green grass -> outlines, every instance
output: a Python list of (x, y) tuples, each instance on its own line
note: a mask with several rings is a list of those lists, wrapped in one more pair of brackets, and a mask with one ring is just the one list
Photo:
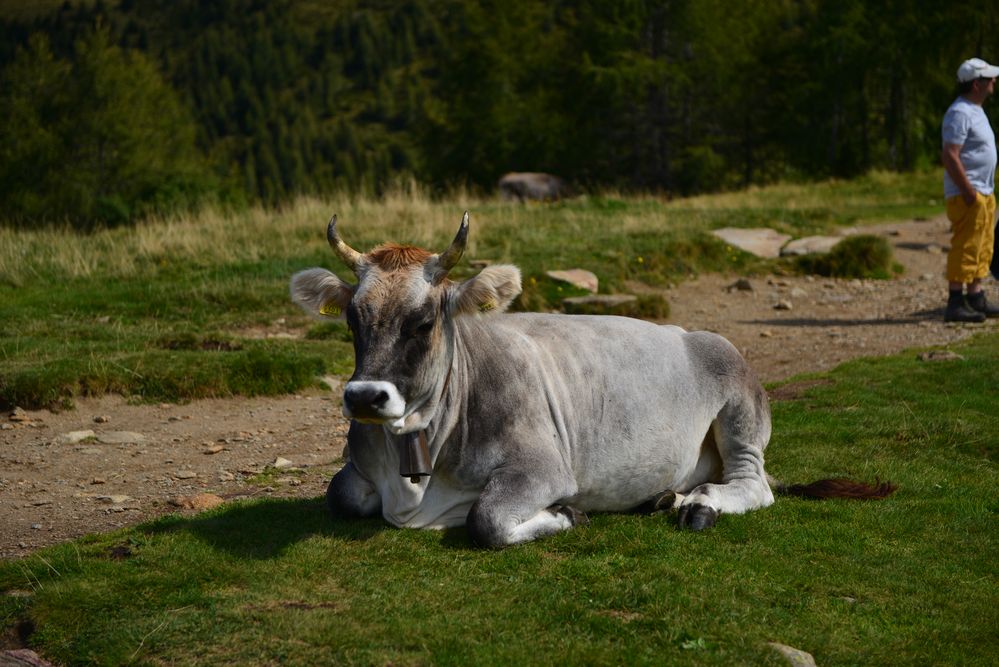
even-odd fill
[[(211, 211), (88, 234), (49, 229), (31, 231), (0, 228), (0, 407), (19, 405), (28, 408), (71, 403), (75, 396), (116, 391), (144, 401), (185, 400), (197, 397), (285, 393), (312, 383), (316, 375), (350, 373), (353, 352), (346, 331), (325, 332), (290, 303), (287, 291), (290, 274), (305, 267), (330, 266), (347, 278), (326, 244), (324, 230), (329, 214), (339, 212), (343, 238), (361, 251), (390, 239), (440, 250), (450, 243), (464, 209), (472, 211), (472, 226), (466, 258), (519, 264), (526, 291), (515, 307), (534, 310), (558, 310), (563, 297), (576, 293), (544, 277), (547, 270), (582, 267), (598, 275), (601, 293), (629, 292), (635, 283), (659, 287), (708, 271), (748, 273), (794, 267), (758, 259), (729, 247), (707, 232), (718, 227), (767, 225), (797, 236), (832, 231), (836, 226), (939, 214), (938, 173), (900, 175), (873, 174), (855, 181), (781, 185), (707, 197), (668, 201), (653, 197), (585, 196), (549, 205), (518, 205), (457, 195), (439, 202), (416, 190), (402, 190), (375, 201), (342, 196), (326, 202), (305, 199), (283, 209), (230, 213)], [(659, 319), (669, 312), (663, 299), (645, 298), (627, 313)], [(303, 340), (262, 337), (262, 333), (313, 332)], [(467, 261), (452, 271), (457, 280), (474, 274)]]
[(33, 629), (28, 644), (60, 664), (360, 664), (509, 665), (609, 664), (784, 665), (765, 643), (773, 640), (811, 652), (819, 665), (993, 664), (999, 655), (998, 565), (999, 417), (994, 399), (999, 380), (999, 334), (980, 336), (956, 348), (965, 361), (919, 362), (914, 353), (845, 363), (795, 398), (774, 403), (774, 434), (768, 454), (768, 470), (787, 482), (807, 481), (823, 475), (889, 479), (900, 486), (895, 495), (882, 501), (810, 501), (782, 498), (770, 508), (740, 516), (723, 516), (715, 528), (700, 534), (679, 531), (664, 517), (596, 515), (589, 526), (501, 552), (473, 549), (463, 529), (442, 532), (391, 529), (379, 520), (333, 521), (319, 499), (249, 501), (231, 504), (194, 517), (171, 516), (145, 525), (43, 550), (22, 560), (0, 564), (0, 589), (19, 594), (0, 596), (0, 617), (9, 628)]
[(867, 278), (888, 279), (895, 273), (902, 273), (903, 267), (894, 261), (891, 245), (882, 237), (870, 235), (858, 235), (848, 237), (841, 241), (826, 254), (806, 255), (796, 258), (795, 265), (802, 273), (814, 275), (862, 279)]

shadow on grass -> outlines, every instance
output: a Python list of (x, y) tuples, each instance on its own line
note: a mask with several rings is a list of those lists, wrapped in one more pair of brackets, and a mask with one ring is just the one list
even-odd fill
[(175, 515), (162, 518), (146, 526), (143, 532), (152, 536), (173, 533), (187, 533), (217, 549), (245, 558), (266, 559), (278, 557), (289, 547), (313, 536), (323, 536), (352, 541), (367, 541), (390, 527), (381, 518), (363, 519), (345, 519), (333, 517), (329, 512), (322, 498), (306, 499), (273, 499), (246, 501), (227, 505), (220, 509), (191, 517)]
[[(328, 510), (322, 497), (308, 499), (267, 499), (239, 502), (192, 517), (174, 515), (161, 518), (143, 527), (143, 533), (153, 536), (175, 533), (187, 533), (216, 549), (244, 558), (261, 559), (277, 558), (292, 545), (314, 536), (323, 536), (346, 541), (367, 541), (386, 531), (400, 530), (385, 522), (381, 517), (360, 519), (334, 517)], [(448, 549), (477, 550), (464, 527), (442, 530), (440, 544)]]

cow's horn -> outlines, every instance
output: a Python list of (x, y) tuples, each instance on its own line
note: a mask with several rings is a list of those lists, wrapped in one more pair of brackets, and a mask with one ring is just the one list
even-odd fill
[(453, 241), (448, 249), (440, 255), (438, 260), (441, 271), (445, 274), (457, 264), (464, 252), (467, 240), (469, 222), (468, 221), (468, 212), (466, 211), (463, 216), (460, 227)]
[(350, 269), (356, 273), (361, 254), (349, 246), (340, 238), (336, 229), (337, 217), (335, 213), (328, 224), (327, 233), (327, 238), (330, 245), (334, 251)]

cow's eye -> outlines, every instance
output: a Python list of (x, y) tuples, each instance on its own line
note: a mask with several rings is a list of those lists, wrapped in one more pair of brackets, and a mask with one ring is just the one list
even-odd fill
[(431, 319), (425, 321), (413, 323), (405, 328), (404, 332), (411, 337), (426, 337), (431, 333), (435, 324), (435, 320)]

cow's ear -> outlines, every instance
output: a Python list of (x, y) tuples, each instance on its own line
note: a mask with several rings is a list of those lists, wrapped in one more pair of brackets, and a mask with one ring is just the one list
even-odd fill
[(353, 296), (354, 286), (341, 281), (337, 276), (325, 269), (313, 268), (296, 273), (291, 280), (290, 289), (291, 299), (309, 313), (313, 315), (329, 317), (338, 317), (348, 306)]
[(453, 311), (456, 315), (504, 311), (521, 291), (521, 275), (518, 267), (510, 265), (497, 265), (485, 268), (474, 277), (457, 285), (453, 301)]

